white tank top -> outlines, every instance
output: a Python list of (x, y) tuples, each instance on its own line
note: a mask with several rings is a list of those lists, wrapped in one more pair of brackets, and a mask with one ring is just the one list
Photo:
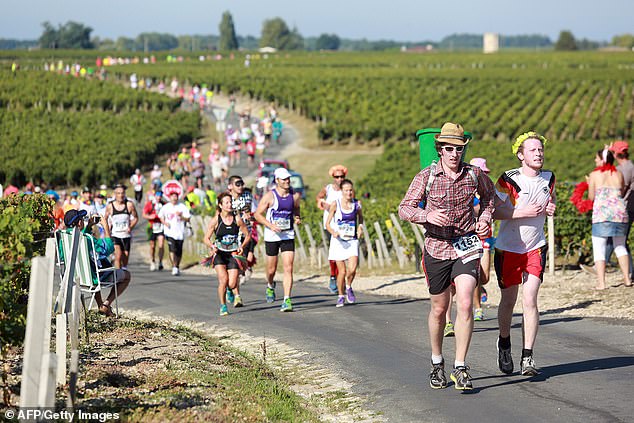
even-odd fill
[[(326, 187), (326, 196), (324, 200), (326, 203), (330, 204), (342, 198), (342, 189), (336, 190), (332, 184), (328, 184)], [(323, 228), (326, 229), (326, 224), (329, 213), (329, 209), (325, 209), (323, 217)], [(336, 230), (337, 226), (333, 218), (333, 222), (331, 223), (331, 227)]]
[(114, 202), (112, 204), (113, 212), (110, 218), (110, 222), (112, 226), (111, 236), (118, 238), (131, 238), (130, 227), (130, 220), (131, 215), (127, 207), (127, 198), (123, 210), (116, 210)]

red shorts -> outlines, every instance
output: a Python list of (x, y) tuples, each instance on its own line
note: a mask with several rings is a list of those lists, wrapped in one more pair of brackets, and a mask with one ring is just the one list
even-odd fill
[(523, 283), (529, 274), (537, 277), (542, 281), (545, 267), (547, 251), (547, 246), (543, 246), (526, 253), (516, 253), (495, 249), (494, 266), (497, 276), (499, 287), (503, 289)]

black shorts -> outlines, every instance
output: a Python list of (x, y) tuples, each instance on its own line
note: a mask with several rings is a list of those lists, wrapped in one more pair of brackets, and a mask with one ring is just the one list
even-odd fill
[(236, 259), (231, 252), (218, 251), (215, 256), (213, 262), (213, 266), (220, 265), (226, 266), (227, 270), (238, 269), (239, 271), (239, 266)]
[(480, 259), (475, 259), (463, 264), (462, 259), (449, 260), (451, 259), (437, 259), (429, 255), (425, 250), (423, 258), (423, 266), (430, 294), (435, 295), (440, 294), (450, 287), (455, 278), (460, 275), (467, 274), (473, 276), (477, 281), (479, 277), (480, 265)]
[(166, 237), (167, 243), (168, 243), (169, 251), (179, 257), (183, 256), (182, 255), (183, 247), (183, 240), (177, 240), (173, 238), (169, 237)]
[(246, 257), (247, 257), (248, 253), (253, 252), (255, 251), (255, 247), (257, 243), (252, 239), (250, 239), (250, 240), (246, 246), (243, 251), (243, 256)]
[(113, 243), (115, 246), (119, 246), (122, 249), (127, 252), (129, 252), (131, 248), (131, 237), (125, 238), (112, 237)]
[(281, 252), (290, 251), (294, 252), (295, 248), (294, 239), (289, 240), (273, 241), (266, 241), (265, 246), (266, 256), (277, 256)]
[(151, 241), (155, 241), (159, 238), (157, 237), (164, 237), (164, 233), (163, 232), (155, 233), (153, 232), (150, 236), (149, 240)]

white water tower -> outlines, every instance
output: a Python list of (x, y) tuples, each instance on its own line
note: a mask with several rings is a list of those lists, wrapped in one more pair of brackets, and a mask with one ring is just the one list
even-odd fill
[(485, 54), (498, 52), (499, 48), (499, 33), (485, 33), (483, 36), (483, 51)]

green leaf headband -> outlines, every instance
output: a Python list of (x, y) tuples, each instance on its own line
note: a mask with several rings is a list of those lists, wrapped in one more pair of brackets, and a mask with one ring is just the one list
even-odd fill
[(533, 131), (528, 132), (524, 133), (517, 137), (512, 147), (512, 151), (514, 155), (516, 155), (520, 147), (525, 140), (532, 138), (540, 140), (544, 146), (547, 144), (548, 140), (543, 136)]

